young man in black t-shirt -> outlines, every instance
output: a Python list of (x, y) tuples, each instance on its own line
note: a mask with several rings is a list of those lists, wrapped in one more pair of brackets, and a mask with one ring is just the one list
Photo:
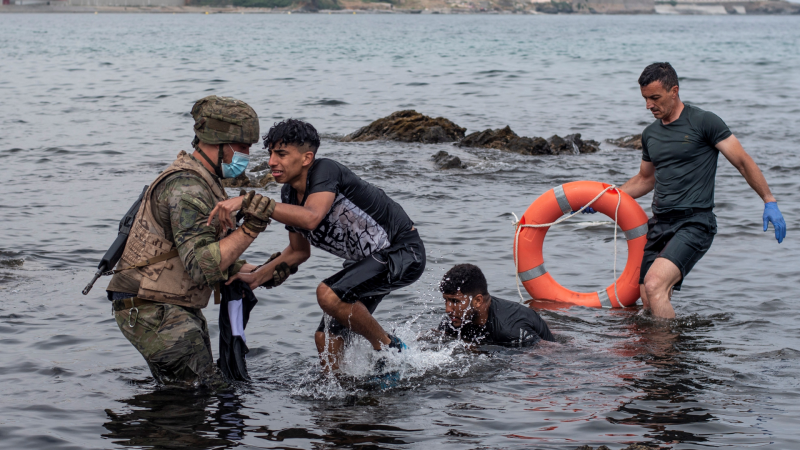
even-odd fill
[(555, 341), (547, 324), (536, 311), (521, 304), (501, 299), (488, 293), (487, 281), (480, 268), (471, 264), (459, 264), (450, 269), (444, 276), (440, 284), (440, 289), (446, 304), (446, 314), (439, 326), (439, 331), (472, 343), (520, 347), (533, 345), (541, 340)]
[(718, 156), (721, 152), (742, 174), (748, 183), (764, 201), (763, 230), (767, 232), (768, 222), (773, 224), (776, 238), (780, 244), (785, 236), (786, 226), (777, 204), (761, 171), (723, 121), (713, 113), (683, 103), (680, 98), (677, 74), (669, 63), (655, 63), (645, 68), (638, 81), (647, 107), (657, 120), (644, 130), (642, 137), (643, 152), (640, 172), (622, 186), (621, 190), (637, 199), (655, 189), (652, 208), (653, 216), (648, 223), (647, 242), (642, 263), (639, 283), (644, 309), (651, 309), (655, 316), (665, 318), (676, 317), (669, 298), (673, 289), (679, 290), (684, 278), (710, 247), (717, 229), (715, 216), (712, 211), (714, 204), (714, 188)]
[[(320, 142), (317, 132), (309, 123), (290, 119), (272, 127), (263, 140), (270, 153), (269, 165), (276, 182), (284, 183), (281, 194), (282, 202), (276, 205), (272, 218), (286, 225), (291, 243), (279, 257), (251, 274), (241, 274), (237, 277), (256, 287), (271, 278), (278, 265), (296, 266), (308, 259), (312, 245), (344, 259), (344, 269), (324, 280), (317, 288), (317, 300), (323, 311), (332, 318), (327, 325), (324, 317), (315, 334), (316, 345), (326, 369), (335, 369), (347, 336), (351, 332), (364, 336), (377, 351), (387, 347), (401, 350), (406, 347), (398, 338), (387, 333), (371, 315), (387, 293), (411, 284), (421, 277), (426, 263), (425, 248), (413, 223), (404, 210), (380, 189), (362, 180), (346, 167), (330, 159), (315, 157)], [(236, 199), (231, 199), (225, 211), (237, 209)]]

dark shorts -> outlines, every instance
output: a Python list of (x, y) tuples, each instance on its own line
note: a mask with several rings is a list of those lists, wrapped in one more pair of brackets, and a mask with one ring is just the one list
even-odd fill
[(645, 246), (643, 259), (640, 273), (639, 284), (643, 284), (645, 276), (656, 258), (664, 258), (672, 262), (680, 269), (682, 277), (674, 287), (675, 290), (680, 290), (683, 281), (694, 266), (705, 254), (709, 249), (717, 231), (716, 218), (712, 210), (681, 217), (672, 217), (654, 216), (648, 222), (647, 242)]
[[(323, 281), (343, 301), (347, 303), (361, 302), (372, 314), (383, 298), (390, 292), (412, 284), (420, 278), (425, 268), (426, 263), (425, 248), (416, 230), (410, 230), (399, 235), (391, 246), (379, 251), (360, 261), (345, 261), (344, 269)], [(331, 317), (328, 332), (339, 335), (347, 334), (348, 328)], [(325, 331), (325, 317), (316, 331)]]

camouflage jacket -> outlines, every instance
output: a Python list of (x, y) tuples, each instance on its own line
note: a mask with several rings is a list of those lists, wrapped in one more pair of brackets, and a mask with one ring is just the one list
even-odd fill
[[(185, 269), (195, 283), (212, 287), (237, 273), (246, 262), (240, 259), (230, 266), (227, 271), (221, 271), (219, 267), (221, 260), (220, 244), (214, 227), (205, 225), (210, 213), (216, 203), (213, 195), (202, 178), (189, 171), (182, 171), (169, 176), (156, 186), (152, 197), (155, 201), (153, 207), (153, 213), (158, 224), (164, 231), (166, 238), (175, 243)], [(139, 291), (139, 283), (124, 277), (118, 280), (113, 290), (135, 294)]]

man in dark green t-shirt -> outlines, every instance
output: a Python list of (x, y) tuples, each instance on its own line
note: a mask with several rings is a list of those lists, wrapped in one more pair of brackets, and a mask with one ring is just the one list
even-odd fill
[(647, 107), (657, 120), (645, 129), (642, 136), (643, 151), (640, 172), (622, 186), (621, 190), (637, 199), (655, 189), (652, 206), (653, 216), (648, 223), (647, 242), (641, 268), (639, 284), (644, 308), (651, 309), (655, 316), (665, 318), (676, 317), (670, 299), (673, 289), (680, 290), (682, 281), (696, 263), (709, 249), (717, 230), (715, 217), (713, 213), (715, 177), (719, 152), (723, 154), (740, 172), (751, 187), (764, 201), (763, 227), (766, 232), (769, 221), (773, 224), (776, 238), (780, 244), (785, 236), (785, 223), (763, 174), (722, 120), (715, 114), (684, 103), (680, 100), (677, 74), (669, 63), (655, 63), (645, 68), (638, 81)]

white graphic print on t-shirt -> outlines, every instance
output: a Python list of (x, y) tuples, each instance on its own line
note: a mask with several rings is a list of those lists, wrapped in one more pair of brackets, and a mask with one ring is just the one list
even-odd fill
[(374, 252), (391, 246), (387, 232), (369, 215), (340, 193), (336, 197), (330, 211), (314, 231), (298, 230), (313, 245), (332, 254), (348, 260), (358, 261), (365, 258)]

